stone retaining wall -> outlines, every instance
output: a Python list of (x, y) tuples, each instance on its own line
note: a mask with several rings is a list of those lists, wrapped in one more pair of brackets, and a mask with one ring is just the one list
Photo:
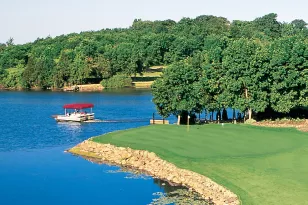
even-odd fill
[(68, 151), (74, 154), (101, 159), (103, 161), (118, 165), (131, 167), (143, 171), (152, 176), (158, 178), (169, 181), (169, 182), (185, 186), (199, 193), (206, 199), (211, 198), (216, 205), (238, 205), (240, 203), (236, 195), (227, 189), (204, 176), (188, 170), (178, 168), (174, 165), (158, 157), (155, 153), (141, 150), (134, 150), (130, 148), (118, 147), (108, 144), (97, 143), (90, 140), (86, 140), (69, 150)]

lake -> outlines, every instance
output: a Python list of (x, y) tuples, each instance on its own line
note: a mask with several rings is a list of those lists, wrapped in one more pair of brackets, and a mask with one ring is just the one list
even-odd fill
[[(134, 175), (128, 172), (118, 172), (119, 167), (93, 163), (82, 158), (63, 151), (91, 137), (114, 131), (148, 125), (155, 109), (150, 91), (142, 90), (126, 90), (95, 93), (73, 93), (51, 92), (0, 92), (0, 109), (1, 113), (0, 122), (0, 201), (1, 205), (29, 204), (34, 205), (63, 205), (72, 204), (76, 205), (87, 204), (148, 204), (158, 196), (152, 194), (158, 192), (165, 192), (166, 187), (159, 181), (147, 176)], [(104, 121), (99, 123), (57, 123), (51, 116), (55, 114), (60, 114), (64, 112), (62, 106), (67, 103), (74, 103), (76, 102), (89, 102), (94, 104), (95, 117)], [(170, 122), (175, 122), (176, 118), (172, 118)]]

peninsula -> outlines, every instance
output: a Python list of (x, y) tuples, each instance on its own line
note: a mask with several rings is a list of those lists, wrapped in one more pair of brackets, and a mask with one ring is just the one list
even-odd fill
[(110, 133), (90, 139), (69, 150), (69, 152), (83, 156), (92, 157), (121, 166), (127, 166), (142, 170), (155, 177), (186, 186), (200, 193), (205, 199), (212, 198), (215, 204), (275, 204), (279, 203), (285, 205), (292, 203), (299, 204), (306, 200), (307, 186), (308, 182), (304, 178), (308, 168), (303, 161), (308, 158), (308, 153), (306, 147), (308, 143), (307, 133), (301, 132), (293, 128), (271, 128), (240, 124), (236, 125), (230, 124), (221, 125), (213, 124), (191, 126), (188, 131), (186, 126), (168, 125), (153, 125)]

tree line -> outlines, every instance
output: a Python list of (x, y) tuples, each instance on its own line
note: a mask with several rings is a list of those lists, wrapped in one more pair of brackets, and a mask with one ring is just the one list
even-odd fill
[[(245, 114), (247, 119), (252, 119), (253, 113), (257, 119), (288, 117), (307, 117), (308, 93), (308, 41), (306, 24), (302, 21), (297, 20), (289, 24), (282, 24), (276, 21), (273, 14), (269, 14), (252, 22), (232, 22), (241, 25), (245, 24), (258, 26), (260, 32), (252, 31), (245, 26), (238, 30), (231, 26), (230, 31), (236, 30), (237, 38), (224, 35), (208, 35), (203, 42), (203, 49), (184, 59), (171, 64), (164, 72), (162, 78), (155, 81), (152, 87), (153, 99), (159, 114), (166, 118), (171, 115), (180, 116), (185, 124), (188, 116), (194, 116), (206, 109), (209, 112), (217, 111), (221, 121), (222, 117), (220, 111), (227, 108), (232, 108)], [(242, 32), (253, 34), (255, 35), (242, 35)]]
[(219, 55), (219, 49), (224, 49), (223, 45), (210, 45), (209, 40), (214, 37), (230, 42), (243, 38), (253, 41), (259, 40), (263, 42), (286, 36), (301, 36), (306, 39), (308, 32), (304, 20), (295, 20), (290, 23), (281, 23), (276, 20), (277, 14), (269, 14), (251, 21), (235, 21), (231, 22), (222, 17), (204, 15), (193, 18), (183, 18), (177, 22), (172, 20), (158, 21), (144, 21), (140, 19), (136, 19), (129, 28), (104, 29), (99, 31), (91, 31), (58, 36), (54, 38), (48, 37), (41, 39), (39, 38), (33, 42), (20, 45), (15, 45), (12, 37), (5, 43), (0, 44), (0, 86), (7, 88), (21, 88), (25, 89), (36, 88), (44, 89), (53, 88), (61, 88), (66, 85), (97, 83), (116, 75), (129, 76), (142, 72), (147, 68), (154, 65), (169, 65), (191, 57), (196, 53), (203, 52), (209, 48), (217, 46), (217, 53), (211, 55)]
[(144, 21), (140, 19), (136, 19), (129, 28), (104, 29), (99, 31), (91, 31), (38, 39), (33, 42), (20, 45), (14, 45), (14, 39), (10, 38), (6, 43), (0, 44), (0, 86), (6, 88), (39, 89), (60, 88), (67, 85), (94, 83), (103, 82), (107, 84), (119, 79), (125, 81), (124, 77), (144, 72), (146, 68), (156, 65), (170, 65), (165, 70), (162, 78), (156, 81), (153, 87), (154, 101), (161, 115), (197, 113), (206, 108), (211, 111), (229, 107), (247, 112), (249, 117), (254, 113), (267, 113), (271, 112), (290, 113), (295, 109), (307, 106), (307, 82), (308, 34), (307, 23), (300, 19), (296, 19), (289, 23), (277, 21), (277, 14), (271, 13), (251, 21), (229, 21), (225, 18), (208, 15), (204, 15), (193, 18), (183, 18), (177, 22), (172, 20), (156, 21)]

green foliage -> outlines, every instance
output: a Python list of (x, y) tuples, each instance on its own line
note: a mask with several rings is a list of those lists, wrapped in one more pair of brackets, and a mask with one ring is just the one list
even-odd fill
[(232, 101), (230, 102), (230, 106), (238, 109), (242, 111), (242, 112), (250, 108), (257, 112), (264, 111), (268, 104), (268, 96), (266, 90), (268, 88), (266, 80), (267, 74), (267, 68), (265, 64), (264, 66), (264, 61), (266, 61), (266, 52), (260, 43), (241, 38), (241, 39), (233, 41), (224, 52), (223, 65), (226, 69), (226, 79), (228, 83), (228, 86), (226, 86), (226, 91), (232, 95)]
[(308, 64), (308, 44), (301, 38), (296, 36), (291, 38), (289, 37), (284, 37), (276, 40), (271, 44), (270, 51), (270, 56), (272, 57), (270, 62), (271, 72), (271, 77), (270, 98), (271, 106), (274, 110), (274, 111), (286, 113), (296, 106), (308, 106), (307, 96), (308, 92), (307, 87), (307, 80), (308, 76), (306, 71), (306, 67)]
[(24, 70), (25, 69), (21, 66), (23, 65), (20, 65), (16, 67), (18, 68), (12, 68), (5, 70), (1, 77), (1, 75), (0, 73), (1, 79), (1, 84), (6, 87), (15, 89), (19, 89), (23, 87), (24, 86), (20, 83), (19, 83), (18, 79), (21, 78), (22, 74)]
[(67, 85), (95, 83), (102, 81), (108, 87), (117, 87), (130, 86), (130, 82), (126, 81), (124, 77), (112, 76), (122, 73), (128, 76), (134, 76), (141, 75), (148, 68), (154, 65), (172, 65), (166, 71), (162, 79), (158, 79), (153, 86), (154, 101), (160, 113), (164, 116), (175, 115), (184, 113), (193, 114), (202, 110), (216, 111), (229, 107), (245, 112), (249, 110), (258, 113), (264, 112), (269, 109), (275, 112), (286, 113), (297, 107), (308, 107), (308, 75), (307, 71), (308, 63), (308, 33), (307, 24), (304, 20), (296, 19), (289, 23), (281, 23), (277, 21), (277, 14), (271, 13), (250, 21), (238, 21), (229, 22), (226, 18), (207, 15), (202, 15), (195, 18), (183, 18), (178, 22), (170, 20), (160, 21), (144, 21), (137, 18), (129, 29), (108, 29), (63, 35), (52, 38), (38, 39), (32, 43), (21, 45), (14, 45), (12, 37), (6, 44), (0, 44), (0, 79), (1, 87), (13, 88), (21, 87), (30, 89), (34, 87), (45, 89), (50, 88), (60, 88)]
[(219, 110), (224, 107), (228, 107), (230, 99), (226, 92), (224, 92), (224, 87), (226, 86), (225, 71), (222, 65), (223, 51), (227, 46), (228, 42), (227, 38), (222, 38), (218, 36), (210, 36), (205, 39), (204, 47), (205, 49), (201, 55), (200, 64), (199, 66), (203, 69), (201, 80), (202, 88), (202, 99), (201, 103), (206, 110), (212, 111)]
[(14, 39), (11, 37), (7, 40), (6, 45), (9, 46), (13, 46), (14, 44)]
[[(308, 106), (308, 91), (307, 87), (308, 77), (306, 69), (308, 65), (308, 41), (303, 34), (293, 29), (293, 36), (284, 36), (280, 37), (281, 24), (276, 21), (276, 15), (270, 14), (249, 23), (240, 24), (252, 30), (257, 27), (260, 35), (250, 36), (253, 38), (241, 37), (243, 34), (233, 33), (236, 38), (230, 39), (222, 36), (210, 35), (205, 38), (202, 51), (194, 53), (190, 62), (191, 70), (197, 70), (202, 67), (202, 72), (197, 74), (200, 76), (192, 83), (200, 87), (197, 93), (193, 93), (191, 87), (188, 92), (185, 87), (177, 84), (170, 80), (170, 75), (174, 79), (182, 79), (181, 85), (185, 85), (188, 79), (185, 80), (186, 75), (179, 72), (183, 67), (175, 62), (173, 68), (163, 74), (163, 80), (159, 80), (153, 86), (154, 103), (156, 104), (158, 112), (165, 116), (178, 113), (191, 112), (198, 110), (206, 109), (209, 111), (218, 111), (223, 108), (230, 107), (244, 112), (249, 111), (249, 119), (253, 113), (265, 112), (266, 109), (271, 109), (275, 112), (284, 113), (290, 112), (292, 108)], [(191, 107), (180, 106), (182, 102), (173, 100), (176, 97), (172, 94), (179, 92), (178, 90), (189, 95), (196, 95), (191, 97), (196, 99), (198, 102), (197, 108), (192, 111)], [(271, 29), (265, 32), (263, 24), (268, 25)], [(301, 21), (299, 21), (297, 27), (305, 24)], [(235, 26), (240, 25), (237, 21)], [(163, 113), (161, 107), (165, 108)], [(178, 89), (176, 92), (174, 86)], [(266, 34), (269, 38), (265, 38)]]
[(256, 122), (256, 120), (252, 119), (247, 119), (247, 121), (246, 119), (244, 123), (247, 124), (252, 124)]
[(230, 33), (231, 37), (236, 39), (237, 38), (244, 38), (244, 37), (248, 38), (252, 38), (255, 34), (255, 29), (252, 22), (244, 21), (234, 20), (236, 21), (233, 21), (230, 27)]
[(132, 79), (132, 81), (137, 82), (152, 81), (156, 80), (160, 77), (155, 76), (151, 76), (153, 77), (149, 76), (146, 77), (144, 76), (140, 77), (131, 77)]
[(131, 87), (132, 83), (132, 78), (124, 74), (117, 74), (111, 77), (112, 78), (102, 80), (101, 83), (105, 88), (118, 88)]
[(167, 117), (171, 114), (178, 115), (184, 115), (187, 113), (192, 114), (200, 111), (201, 107), (201, 97), (200, 93), (201, 89), (201, 85), (199, 82), (199, 78), (201, 73), (201, 69), (192, 67), (191, 59), (186, 59), (188, 60), (178, 62), (171, 65), (164, 70), (162, 78), (155, 81), (152, 86), (153, 100), (154, 104), (155, 104), (160, 115)]
[(280, 24), (277, 20), (277, 14), (273, 13), (271, 13), (256, 19), (252, 22), (257, 31), (262, 32), (266, 35), (271, 37), (276, 38), (280, 36), (281, 28), (281, 22)]
[(303, 20), (301, 19), (296, 19), (292, 21), (291, 24), (297, 31), (301, 31), (308, 30), (306, 29), (308, 24)]

